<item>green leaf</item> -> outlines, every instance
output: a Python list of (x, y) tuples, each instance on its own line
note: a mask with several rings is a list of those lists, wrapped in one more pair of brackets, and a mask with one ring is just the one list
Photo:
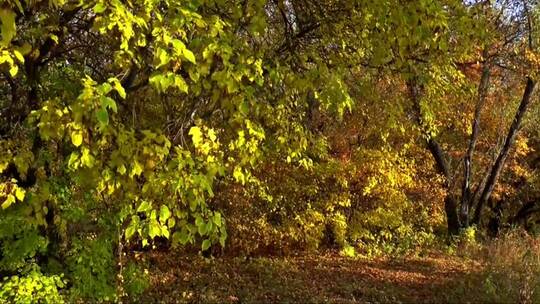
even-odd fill
[(211, 244), (210, 240), (206, 239), (202, 242), (202, 247), (201, 245), (202, 251), (205, 251), (210, 248)]
[(174, 78), (174, 86), (184, 93), (188, 93), (188, 87), (185, 81), (181, 76), (175, 75)]
[(147, 201), (143, 201), (139, 207), (137, 208), (136, 212), (146, 212), (152, 209), (151, 203)]
[(190, 237), (186, 230), (182, 230), (180, 231), (174, 232), (172, 237), (173, 243), (178, 243), (182, 245), (184, 245), (188, 243), (190, 239)]
[(207, 227), (204, 223), (200, 225), (197, 225), (198, 232), (200, 236), (202, 236), (206, 234), (207, 230)]
[(160, 209), (160, 213), (159, 216), (161, 222), (164, 223), (171, 215), (171, 213), (167, 205), (162, 205)]
[(143, 171), (143, 167), (141, 165), (138, 161), (134, 161), (133, 163), (132, 172), (131, 170), (132, 174), (131, 176), (139, 176), (141, 175)]
[(54, 41), (56, 45), (57, 44), (59, 43), (59, 37), (57, 35), (53, 34), (51, 34), (50, 37), (50, 39)]
[(109, 108), (115, 113), (117, 113), (117, 107), (116, 103), (112, 98), (105, 96), (101, 96), (100, 99), (102, 108), (105, 109)]
[(109, 121), (109, 116), (107, 110), (103, 109), (99, 109), (96, 113), (97, 118), (99, 122), (103, 125), (108, 125)]
[(213, 217), (213, 221), (216, 226), (221, 227), (222, 223), (222, 220), (221, 213), (217, 212), (215, 212)]
[(167, 226), (161, 226), (161, 235), (166, 238), (169, 239), (170, 235), (170, 232)]
[(195, 64), (196, 62), (195, 56), (194, 56), (193, 52), (186, 48), (184, 48), (183, 51), (183, 57), (190, 62)]
[(127, 228), (125, 231), (125, 237), (127, 240), (131, 239), (131, 238), (135, 233), (137, 229), (136, 225), (133, 223), (131, 223)]
[(104, 12), (106, 8), (105, 4), (100, 2), (101, 3), (98, 3), (94, 6), (92, 10), (95, 12), (93, 13), (99, 14)]
[(226, 235), (225, 233), (221, 235), (219, 239), (220, 245), (223, 247), (225, 247), (225, 243), (227, 238), (227, 233)]
[(0, 11), (0, 18), (1, 22), (0, 27), (0, 32), (2, 39), (0, 42), (0, 46), (5, 46), (5, 47), (9, 46), (9, 45), (16, 34), (16, 26), (15, 19), (16, 15), (11, 9), (3, 8)]
[(71, 153), (69, 158), (68, 161), (68, 167), (71, 168), (76, 169), (78, 166), (79, 157), (79, 153), (76, 151), (75, 151)]
[(150, 221), (149, 226), (149, 236), (152, 238), (154, 238), (161, 235), (161, 228), (158, 222), (156, 221)]
[(83, 148), (82, 152), (81, 159), (82, 164), (89, 168), (93, 167), (95, 162), (95, 158), (91, 155), (90, 150), (86, 148)]

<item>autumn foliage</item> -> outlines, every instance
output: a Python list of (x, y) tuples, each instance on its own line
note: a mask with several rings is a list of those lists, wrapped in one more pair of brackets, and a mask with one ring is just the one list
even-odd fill
[[(241, 0), (110, 0), (5, 0), (0, 3), (0, 243), (0, 303), (112, 301), (137, 300), (148, 286), (149, 277), (136, 255), (140, 252), (177, 252), (227, 257), (282, 256), (328, 251), (347, 257), (418, 254), (434, 249), (479, 254), (478, 248), (461, 246), (466, 238), (488, 242), (499, 254), (505, 244), (489, 240), (517, 227), (527, 232), (523, 242), (535, 243), (531, 236), (538, 232), (540, 144), (537, 80), (540, 63), (538, 21), (539, 6), (535, 1), (495, 1)], [(527, 300), (532, 299), (534, 286), (528, 286)], [(496, 260), (485, 263), (510, 265)]]

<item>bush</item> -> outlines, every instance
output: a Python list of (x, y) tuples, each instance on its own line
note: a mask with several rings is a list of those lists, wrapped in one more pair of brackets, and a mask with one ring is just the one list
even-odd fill
[(486, 264), (486, 275), (485, 282), (487, 301), (511, 302), (530, 303), (536, 303), (540, 302), (540, 239), (531, 236), (521, 231), (511, 231), (487, 245), (485, 258)]
[(24, 275), (15, 275), (10, 277), (6, 277), (0, 286), (0, 303), (49, 303), (53, 304), (64, 303), (64, 299), (60, 293), (60, 289), (64, 288), (66, 283), (64, 280), (62, 275), (46, 275), (42, 273), (37, 266), (33, 265), (30, 271)]
[[(449, 300), (458, 301), (493, 303), (540, 303), (540, 238), (534, 237), (522, 231), (513, 230), (506, 233), (496, 239), (490, 240), (483, 244), (475, 243), (474, 248), (469, 246), (457, 246), (458, 254), (466, 250), (469, 257), (480, 262), (477, 274), (467, 275), (456, 290), (455, 294), (450, 295)], [(467, 233), (461, 238), (470, 238), (472, 233)], [(468, 291), (475, 289), (474, 296)]]
[(126, 267), (123, 272), (124, 282), (124, 287), (125, 291), (129, 297), (135, 299), (143, 293), (149, 286), (149, 276), (147, 272), (143, 270), (138, 266), (135, 263), (131, 262)]

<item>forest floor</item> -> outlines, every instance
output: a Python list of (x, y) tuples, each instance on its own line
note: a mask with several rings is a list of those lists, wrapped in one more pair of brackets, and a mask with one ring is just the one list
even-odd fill
[(333, 253), (287, 257), (225, 258), (205, 259), (197, 256), (173, 255), (166, 253), (153, 252), (145, 254), (141, 257), (148, 266), (151, 286), (139, 301), (159, 303), (383, 303), (433, 303), (462, 302), (461, 295), (468, 294), (469, 301), (471, 286), (465, 286), (462, 282), (474, 282), (482, 268), (478, 262), (441, 253), (431, 253), (423, 257), (385, 258), (376, 259), (346, 258)]

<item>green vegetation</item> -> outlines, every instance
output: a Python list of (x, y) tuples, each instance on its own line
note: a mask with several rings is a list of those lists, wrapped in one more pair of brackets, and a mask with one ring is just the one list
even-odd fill
[[(539, 302), (540, 246), (536, 236), (540, 230), (540, 142), (537, 82), (540, 63), (540, 5), (534, 0), (412, 0), (0, 0), (0, 278), (0, 303), (169, 302), (256, 302), (475, 301)], [(252, 291), (239, 295), (239, 284), (228, 284), (236, 279)], [(317, 285), (308, 282), (315, 276), (322, 276)], [(426, 289), (416, 294), (406, 293), (417, 287)], [(166, 281), (170, 275), (183, 279)], [(277, 280), (284, 275), (286, 286)]]

